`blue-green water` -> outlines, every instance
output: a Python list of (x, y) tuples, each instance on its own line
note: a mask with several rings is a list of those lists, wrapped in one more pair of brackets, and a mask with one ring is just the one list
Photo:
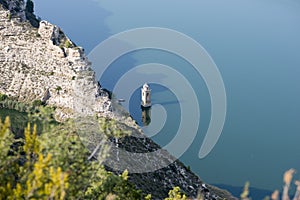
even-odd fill
[[(165, 1), (157, 0), (147, 2), (136, 0), (125, 1), (65, 0), (53, 0), (51, 1), (36, 1), (37, 14), (43, 18), (61, 26), (66, 33), (77, 43), (85, 48), (88, 53), (99, 43), (111, 35), (132, 28), (150, 26), (170, 28), (184, 33), (195, 39), (207, 50), (220, 70), (226, 88), (228, 105), (226, 122), (220, 139), (211, 153), (201, 161), (198, 157), (198, 152), (210, 120), (210, 102), (207, 89), (201, 77), (196, 76), (185, 61), (173, 55), (163, 52), (147, 50), (138, 51), (120, 58), (110, 67), (101, 81), (102, 85), (110, 90), (124, 72), (134, 66), (145, 63), (153, 62), (166, 64), (177, 69), (191, 81), (200, 101), (201, 117), (199, 133), (190, 148), (180, 159), (201, 177), (208, 182), (239, 186), (243, 185), (246, 180), (250, 181), (252, 186), (264, 189), (281, 189), (282, 179), (282, 173), (292, 167), (300, 170), (300, 77), (300, 3), (295, 0), (230, 0), (226, 1), (214, 0), (196, 0), (187, 2), (170, 0)], [(172, 136), (178, 122), (178, 107), (179, 103), (172, 93), (165, 88), (153, 85), (153, 101), (158, 104), (162, 104), (168, 112), (168, 120), (166, 126), (161, 133), (152, 138), (162, 145), (166, 144)], [(139, 88), (130, 100), (130, 112), (140, 123), (141, 115), (139, 108)]]

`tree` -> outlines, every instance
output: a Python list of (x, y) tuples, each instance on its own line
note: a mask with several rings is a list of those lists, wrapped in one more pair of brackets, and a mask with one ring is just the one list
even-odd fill
[[(0, 159), (0, 199), (33, 199), (31, 198), (40, 199), (64, 199), (66, 194), (66, 190), (69, 186), (67, 181), (68, 177), (67, 173), (63, 172), (60, 167), (55, 167), (51, 165), (51, 154), (47, 153), (46, 157), (42, 154), (40, 142), (37, 135), (36, 126), (34, 126), (32, 130), (29, 123), (25, 131), (25, 137), (23, 141), (18, 141), (14, 139), (12, 134), (10, 131), (10, 122), (8, 116), (3, 124), (0, 120), (0, 146), (1, 150)], [(16, 144), (16, 142), (23, 142), (22, 148), (10, 148)], [(25, 158), (25, 162), (21, 163)]]

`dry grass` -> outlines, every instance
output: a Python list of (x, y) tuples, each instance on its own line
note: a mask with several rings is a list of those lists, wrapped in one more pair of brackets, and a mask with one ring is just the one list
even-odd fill
[[(281, 200), (290, 200), (289, 193), (290, 188), (293, 178), (294, 173), (295, 175), (295, 170), (293, 169), (289, 169), (284, 173), (283, 178), (284, 185), (282, 193)], [(243, 200), (247, 200), (252, 199), (248, 196), (249, 194), (249, 184), (248, 181), (245, 185), (243, 193), (241, 195), (241, 199)], [(296, 189), (294, 196), (292, 199), (293, 200), (300, 200), (300, 181), (298, 180), (297, 180), (293, 183), (297, 186)], [(278, 200), (280, 200), (280, 192), (279, 190), (275, 190), (271, 195), (270, 197), (266, 197), (265, 199)]]

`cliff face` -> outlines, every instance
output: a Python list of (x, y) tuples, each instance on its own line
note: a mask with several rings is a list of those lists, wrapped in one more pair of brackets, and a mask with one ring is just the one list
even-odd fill
[(23, 21), (26, 19), (25, 6), (24, 1), (22, 0), (0, 0), (0, 5), (1, 3), (4, 9), (10, 10), (10, 13), (18, 17)]
[[(0, 93), (5, 94), (20, 101), (29, 102), (36, 100), (40, 100), (48, 104), (56, 107), (56, 118), (62, 120), (71, 117), (76, 113), (91, 115), (98, 112), (98, 115), (107, 117), (114, 118), (121, 123), (126, 121), (125, 129), (129, 129), (134, 133), (132, 136), (117, 140), (112, 140), (113, 144), (117, 147), (131, 153), (148, 152), (156, 151), (161, 148), (149, 138), (134, 137), (135, 134), (142, 135), (141, 131), (135, 126), (133, 120), (124, 116), (117, 116), (112, 114), (112, 109), (116, 109), (108, 97), (107, 93), (102, 90), (99, 83), (95, 79), (95, 74), (91, 69), (91, 64), (86, 57), (82, 48), (75, 45), (63, 32), (60, 28), (45, 21), (39, 22), (38, 26), (35, 26), (38, 21), (33, 14), (26, 12), (25, 6), (23, 0), (0, 0)], [(195, 197), (201, 187), (202, 181), (193, 173), (189, 170), (180, 162), (177, 161), (166, 167), (153, 172), (145, 173), (131, 174), (130, 179), (137, 187), (147, 193), (151, 193), (155, 199), (160, 199), (167, 196), (169, 190), (178, 185), (189, 197)], [(228, 192), (207, 185), (208, 188), (202, 187), (201, 191), (205, 195), (205, 199), (235, 199)], [(157, 165), (159, 161), (163, 160), (174, 159), (167, 151), (163, 151), (153, 161), (153, 166)], [(133, 166), (137, 167), (144, 164), (144, 160), (137, 159), (133, 162), (127, 163), (118, 163), (118, 159), (115, 164), (122, 164), (126, 169), (126, 166)], [(118, 158), (118, 150), (112, 150), (111, 157)]]
[[(69, 117), (73, 115), (75, 110), (87, 114), (91, 114), (94, 112), (109, 114), (110, 109), (110, 102), (106, 93), (102, 91), (97, 81), (95, 81), (95, 73), (91, 70), (89, 61), (87, 59), (82, 48), (76, 46), (70, 39), (66, 37), (60, 28), (45, 21), (40, 22), (39, 28), (34, 28), (26, 19), (23, 1), (7, 1), (4, 4), (2, 0), (3, 7), (8, 9), (0, 9), (0, 62), (1, 66), (0, 71), (0, 92), (8, 95), (20, 101), (26, 101), (41, 100), (50, 105), (57, 107), (57, 118), (61, 120)], [(93, 107), (85, 107), (87, 98), (90, 102), (89, 105), (93, 105)]]

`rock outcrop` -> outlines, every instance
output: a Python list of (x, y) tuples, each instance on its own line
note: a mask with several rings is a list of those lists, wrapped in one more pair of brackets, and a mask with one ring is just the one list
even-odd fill
[[(96, 112), (100, 114), (104, 113), (109, 114), (111, 109), (110, 105), (111, 103), (106, 92), (101, 89), (99, 84), (95, 79), (95, 73), (91, 69), (91, 64), (87, 59), (82, 48), (76, 46), (63, 32), (60, 28), (45, 21), (40, 22), (39, 28), (32, 27), (28, 20), (26, 20), (23, 1), (7, 1), (5, 5), (2, 0), (2, 5), (8, 9), (0, 9), (0, 66), (1, 64), (0, 73), (0, 92), (5, 94), (20, 101), (26, 101), (41, 100), (48, 104), (57, 107), (57, 119), (61, 120), (71, 117), (74, 113), (74, 111), (85, 114), (92, 114)], [(85, 105), (93, 105), (88, 107)]]
[[(60, 28), (46, 21), (41, 21), (36, 25), (38, 21), (33, 14), (26, 12), (24, 0), (0, 0), (0, 93), (5, 94), (21, 102), (31, 102), (35, 100), (39, 100), (49, 105), (56, 107), (56, 119), (63, 120), (72, 117), (76, 114), (93, 115), (96, 113), (101, 116), (113, 118), (122, 123), (126, 121), (124, 125), (135, 134), (143, 135), (128, 114), (120, 116), (113, 113), (112, 110), (115, 109), (107, 93), (101, 87), (99, 83), (95, 79), (95, 73), (91, 68), (91, 64), (86, 57), (82, 48), (75, 45), (63, 32)], [(179, 186), (189, 197), (196, 197), (199, 189), (206, 199), (236, 199), (227, 192), (210, 186), (202, 185), (204, 183), (200, 179), (179, 161), (175, 161), (174, 163), (153, 172), (133, 174), (130, 175), (130, 180), (140, 189), (147, 193), (152, 193), (155, 200), (167, 196), (167, 192), (175, 186)], [(151, 152), (161, 148), (147, 137), (140, 138), (132, 136), (117, 140), (111, 141), (114, 145), (129, 152)], [(158, 155), (157, 160), (166, 160), (172, 157), (167, 151), (161, 151), (164, 152)], [(143, 160), (135, 160), (136, 165), (143, 165)], [(118, 156), (117, 151), (112, 151), (112, 155)], [(124, 165), (131, 165), (134, 163), (124, 163)], [(157, 165), (156, 161), (153, 161), (153, 165)], [(119, 172), (112, 169), (112, 171)]]

